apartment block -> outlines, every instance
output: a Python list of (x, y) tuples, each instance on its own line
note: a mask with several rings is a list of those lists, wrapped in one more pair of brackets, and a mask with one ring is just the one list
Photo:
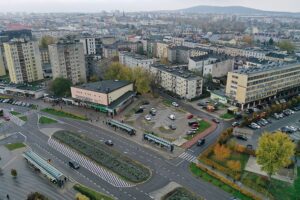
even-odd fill
[(190, 48), (183, 46), (176, 46), (172, 47), (168, 47), (168, 61), (171, 63), (183, 64), (187, 64), (190, 57), (195, 57), (208, 54), (208, 51), (203, 49), (197, 48)]
[(170, 46), (166, 43), (162, 42), (157, 42), (156, 45), (156, 57), (159, 58), (168, 58), (168, 46)]
[(64, 38), (59, 41), (55, 44), (49, 45), (48, 47), (53, 76), (53, 79), (60, 77), (66, 78), (72, 81), (73, 85), (78, 83), (87, 81), (86, 72), (84, 53), (84, 49), (82, 44), (78, 40), (74, 40), (74, 38)]
[(199, 76), (195, 75), (190, 71), (189, 71), (183, 67), (179, 67), (175, 66), (169, 67), (159, 64), (158, 64), (150, 66), (150, 71), (154, 76), (156, 83), (166, 90), (171, 92), (177, 95), (182, 98), (190, 100), (196, 97), (199, 97), (202, 93), (203, 79)]
[(86, 36), (87, 37), (80, 38), (80, 41), (83, 45), (84, 51), (84, 55), (96, 55), (101, 56), (102, 54), (102, 42), (100, 37)]
[(24, 83), (36, 81), (43, 79), (43, 74), (42, 70), (41, 57), (37, 41), (33, 41), (22, 39), (15, 39), (3, 44), (6, 63), (8, 69), (11, 82), (16, 83)]
[(155, 60), (154, 59), (150, 59), (143, 55), (141, 55), (129, 52), (126, 52), (122, 51), (124, 52), (119, 52), (119, 62), (124, 65), (130, 67), (141, 67), (147, 69), (149, 69), (150, 65), (152, 65), (153, 64)]
[(226, 90), (226, 94), (230, 97), (232, 101), (239, 104), (242, 109), (246, 107), (252, 106), (260, 103), (264, 101), (270, 101), (276, 99), (294, 95), (298, 94), (300, 90), (300, 63), (295, 63), (291, 64), (274, 64), (266, 65), (259, 67), (253, 67), (246, 69), (242, 69), (231, 72), (228, 73), (227, 83)]
[(0, 76), (2, 76), (6, 75), (5, 64), (4, 57), (4, 53), (2, 51), (1, 45), (2, 46), (1, 44), (0, 47)]

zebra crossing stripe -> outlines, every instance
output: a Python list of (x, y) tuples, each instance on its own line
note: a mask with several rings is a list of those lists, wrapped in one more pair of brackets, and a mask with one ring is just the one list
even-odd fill
[(197, 157), (194, 156), (186, 152), (185, 152), (180, 155), (178, 156), (181, 158), (188, 161), (188, 162), (192, 162), (198, 159), (197, 158)]
[(101, 167), (92, 161), (81, 155), (77, 153), (77, 152), (66, 146), (51, 138), (49, 138), (48, 142), (49, 146), (50, 146), (63, 154), (73, 160), (79, 163), (80, 165), (99, 177), (110, 184), (116, 187), (130, 187), (135, 186), (131, 184), (126, 182), (107, 170)]

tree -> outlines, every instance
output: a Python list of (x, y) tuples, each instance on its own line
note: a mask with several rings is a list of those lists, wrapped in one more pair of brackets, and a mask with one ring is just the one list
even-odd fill
[(15, 169), (11, 169), (11, 174), (14, 178), (17, 177), (17, 170)]
[(244, 36), (242, 41), (248, 44), (249, 45), (251, 45), (253, 42), (253, 40), (251, 36)]
[(40, 47), (43, 48), (48, 48), (48, 45), (53, 44), (57, 41), (52, 37), (50, 36), (43, 36), (40, 41)]
[(48, 198), (42, 194), (38, 192), (34, 192), (30, 193), (27, 197), (27, 200), (48, 200)]
[(271, 134), (266, 132), (260, 138), (258, 143), (258, 147), (256, 151), (256, 153), (257, 163), (262, 166), (261, 167), (262, 171), (266, 172), (268, 175), (269, 179), (282, 168), (290, 164), (291, 162), (291, 157), (294, 155), (295, 145), (290, 139), (288, 135), (283, 133), (279, 131), (276, 132)]
[(214, 153), (217, 160), (222, 161), (229, 157), (231, 152), (229, 148), (228, 148), (224, 145), (222, 145), (218, 143), (217, 143), (214, 148)]
[(80, 193), (77, 193), (75, 197), (76, 200), (88, 200), (90, 199), (86, 196)]
[(282, 40), (282, 41), (278, 43), (278, 46), (281, 50), (286, 51), (289, 53), (292, 53), (295, 49), (295, 45), (289, 40)]
[(233, 171), (236, 172), (241, 171), (241, 165), (240, 161), (230, 160), (228, 161), (226, 162), (228, 163), (226, 163), (228, 167), (229, 168)]
[(90, 78), (90, 82), (95, 82), (99, 81), (99, 77), (96, 75), (92, 75)]
[(270, 38), (268, 42), (268, 44), (272, 46), (273, 44), (274, 46), (274, 42), (273, 38)]
[(51, 82), (53, 83), (50, 83), (50, 88), (49, 88), (52, 93), (56, 96), (63, 97), (70, 96), (71, 92), (70, 93), (70, 89), (72, 85), (71, 81), (67, 79), (63, 78), (56, 78), (56, 79)]

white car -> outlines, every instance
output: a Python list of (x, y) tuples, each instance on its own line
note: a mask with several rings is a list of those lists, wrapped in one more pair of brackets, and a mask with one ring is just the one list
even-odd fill
[(169, 117), (171, 120), (175, 120), (176, 118), (174, 114), (170, 114)]
[(151, 116), (150, 115), (146, 115), (145, 118), (148, 122), (149, 121), (151, 120)]
[(179, 107), (179, 104), (176, 102), (172, 102), (172, 105), (175, 107)]

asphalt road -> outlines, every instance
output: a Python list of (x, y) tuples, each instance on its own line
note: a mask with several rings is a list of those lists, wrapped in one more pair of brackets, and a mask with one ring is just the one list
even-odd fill
[[(172, 160), (166, 160), (156, 152), (142, 146), (138, 144), (116, 134), (112, 131), (105, 128), (96, 127), (86, 122), (51, 116), (60, 120), (63, 124), (54, 125), (71, 131), (78, 131), (88, 135), (96, 140), (103, 141), (109, 139), (113, 140), (115, 144), (113, 148), (130, 157), (142, 163), (150, 168), (153, 173), (151, 179), (144, 183), (131, 188), (116, 188), (96, 176), (88, 170), (82, 167), (78, 171), (70, 169), (67, 165), (69, 159), (59, 152), (50, 147), (47, 143), (48, 137), (38, 130), (37, 120), (38, 118), (37, 113), (31, 113), (28, 117), (28, 121), (23, 127), (16, 127), (10, 131), (21, 132), (27, 136), (27, 143), (32, 149), (46, 158), (51, 158), (54, 166), (63, 171), (68, 176), (81, 183), (98, 190), (109, 194), (120, 199), (151, 199), (150, 193), (161, 188), (166, 185), (171, 181), (176, 182), (208, 200), (221, 199), (227, 199), (230, 195), (216, 187), (200, 179), (195, 178), (188, 170), (189, 162), (179, 158)], [(213, 142), (222, 130), (226, 129), (231, 123), (221, 122), (216, 130), (207, 137), (207, 141), (205, 145), (201, 147), (193, 146), (188, 152), (196, 156)], [(211, 119), (207, 114), (194, 109), (190, 106), (177, 101), (182, 107), (192, 114)], [(23, 108), (14, 106), (16, 111), (27, 111)], [(2, 104), (1, 107), (12, 107), (12, 105)], [(42, 115), (48, 115), (44, 113)]]

